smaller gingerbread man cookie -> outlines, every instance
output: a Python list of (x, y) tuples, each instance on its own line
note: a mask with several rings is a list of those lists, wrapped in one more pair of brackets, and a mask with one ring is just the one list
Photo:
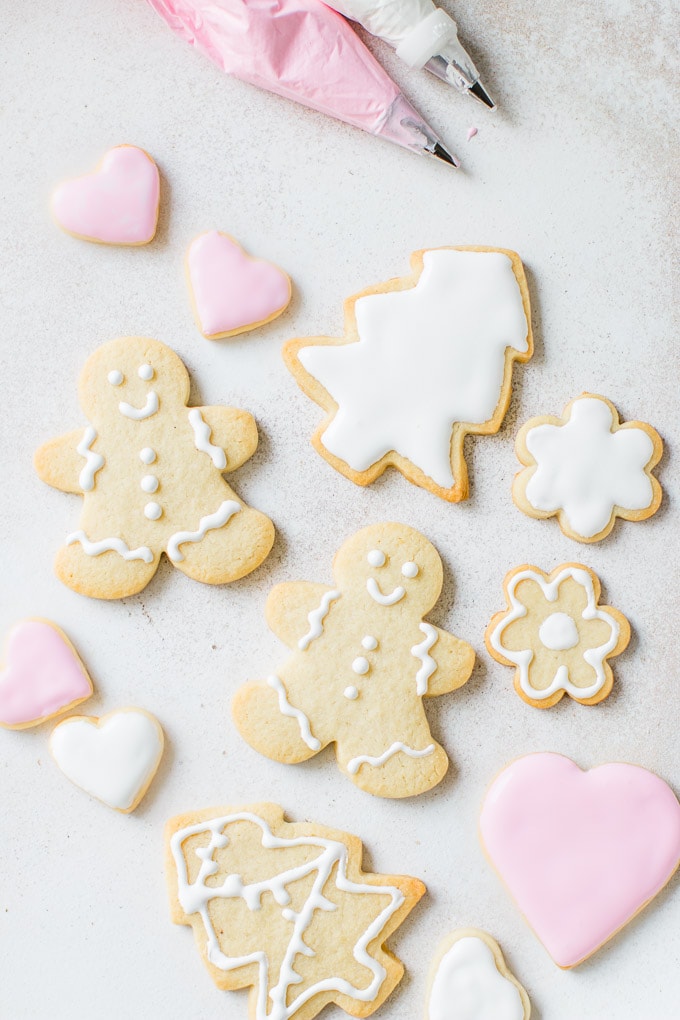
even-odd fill
[(365, 527), (345, 542), (334, 559), (335, 587), (299, 581), (276, 586), (267, 601), (266, 614), (270, 627), (294, 653), (266, 682), (250, 682), (237, 693), (232, 709), (236, 725), (249, 744), (267, 757), (290, 764), (305, 761), (333, 742), (340, 769), (359, 787), (378, 796), (398, 798), (421, 794), (441, 781), (448, 768), (448, 755), (431, 735), (422, 700), (454, 691), (470, 678), (475, 656), (470, 645), (422, 619), (435, 605), (442, 589), (442, 562), (432, 544), (414, 529), (393, 522)]
[(500, 663), (515, 666), (514, 686), (519, 696), (534, 707), (550, 708), (566, 694), (581, 704), (595, 705), (608, 696), (613, 686), (613, 675), (608, 659), (622, 653), (630, 640), (630, 628), (627, 619), (615, 608), (599, 605), (601, 588), (599, 578), (588, 568), (576, 562), (560, 565), (548, 575), (535, 566), (525, 565), (516, 568), (505, 577), (504, 587), (508, 608), (492, 618), (485, 635), (488, 652)]
[(508, 969), (499, 945), (490, 935), (478, 929), (469, 928), (455, 930), (439, 946), (431, 967), (427, 999), (426, 1020), (530, 1020), (531, 1006), (527, 992)]
[(585, 393), (566, 405), (562, 417), (544, 416), (533, 418), (520, 429), (516, 441), (517, 457), (526, 467), (515, 476), (512, 492), (515, 503), (527, 515), (541, 520), (557, 515), (562, 532), (577, 541), (591, 543), (605, 538), (613, 528), (617, 517), (633, 521), (643, 520), (656, 513), (662, 498), (661, 486), (652, 472), (662, 455), (662, 440), (652, 426), (640, 421), (620, 422), (615, 406), (606, 397)]
[(166, 345), (149, 338), (123, 337), (103, 345), (87, 361), (79, 382), (80, 403), (91, 424), (46, 443), (35, 453), (35, 469), (45, 482), (63, 491), (84, 496), (79, 528), (68, 536), (58, 554), (55, 569), (60, 580), (82, 594), (105, 599), (123, 598), (142, 590), (155, 574), (163, 552), (186, 575), (210, 584), (227, 583), (249, 574), (267, 557), (274, 540), (273, 524), (265, 515), (246, 506), (222, 478), (224, 472), (233, 471), (253, 455), (258, 441), (256, 424), (250, 413), (229, 407), (188, 407), (189, 376), (179, 357)]

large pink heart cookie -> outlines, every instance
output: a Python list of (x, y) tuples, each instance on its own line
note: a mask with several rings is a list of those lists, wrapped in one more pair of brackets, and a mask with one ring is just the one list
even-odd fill
[(668, 882), (680, 863), (680, 805), (672, 790), (659, 777), (638, 766), (616, 763), (582, 771), (572, 760), (554, 753), (537, 753), (518, 759), (506, 767), (491, 785), (483, 804), (480, 821), (480, 836), (486, 852), (532, 928), (560, 967), (569, 968), (585, 960), (637, 914)]
[(26, 619), (14, 626), (8, 636), (6, 648), (6, 664), (0, 674), (0, 726), (12, 729), (28, 728), (77, 705), (91, 696), (93, 689), (92, 682), (81, 660), (65, 634), (50, 621), (39, 619)]
[(291, 296), (291, 282), (286, 273), (271, 263), (250, 257), (233, 238), (214, 229), (195, 238), (187, 251), (187, 271), (194, 309), (200, 330), (207, 339), (220, 339), (251, 330), (272, 320), (281, 314), (289, 304)]
[(143, 245), (149, 243), (155, 235), (158, 216), (160, 188), (159, 172), (155, 163), (145, 151), (133, 145), (121, 145), (108, 151), (94, 172), (62, 183), (55, 191), (52, 200), (52, 210), (58, 225), (73, 235), (82, 239), (111, 245)]

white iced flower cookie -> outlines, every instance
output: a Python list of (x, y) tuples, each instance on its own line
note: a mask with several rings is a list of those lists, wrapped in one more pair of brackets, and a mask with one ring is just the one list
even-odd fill
[(594, 705), (605, 699), (611, 691), (614, 678), (608, 659), (622, 653), (630, 640), (630, 628), (627, 619), (615, 608), (599, 604), (601, 589), (599, 579), (592, 570), (579, 563), (561, 564), (548, 575), (536, 567), (525, 564), (514, 569), (505, 577), (504, 588), (508, 608), (493, 616), (485, 635), (488, 652), (500, 663), (515, 666), (514, 687), (521, 698), (535, 707), (550, 708), (566, 694), (581, 704)]
[(651, 426), (641, 421), (620, 422), (616, 407), (602, 396), (585, 393), (567, 405), (561, 418), (546, 416), (534, 417), (521, 428), (516, 441), (517, 456), (525, 468), (516, 475), (513, 484), (513, 498), (518, 507), (529, 516), (541, 519), (557, 515), (562, 532), (580, 542), (595, 542), (609, 535), (617, 517), (634, 521), (644, 520), (657, 512), (662, 496), (661, 487), (652, 472), (661, 457), (663, 448), (661, 438)]
[(79, 527), (67, 537), (56, 558), (56, 576), (79, 593), (105, 599), (120, 598), (140, 592), (156, 573), (162, 552), (186, 575), (210, 584), (227, 583), (250, 573), (266, 558), (274, 541), (274, 526), (265, 515), (245, 505), (223, 479), (223, 473), (233, 471), (251, 457), (257, 446), (257, 427), (250, 413), (229, 407), (188, 407), (189, 377), (181, 360), (170, 348), (153, 339), (126, 336), (103, 345), (87, 360), (79, 381), (79, 399), (90, 424), (44, 444), (35, 455), (35, 467), (42, 480), (63, 491), (82, 494), (83, 504)]
[(163, 731), (156, 719), (148, 712), (135, 708), (124, 708), (99, 718), (84, 716), (72, 716), (59, 723), (52, 732), (49, 743), (51, 753), (59, 767), (74, 784), (114, 809), (126, 814), (133, 811), (144, 796), (159, 766), (164, 745)]
[(431, 967), (427, 995), (426, 1020), (530, 1020), (531, 1006), (526, 991), (506, 966), (500, 947), (487, 933), (476, 929), (458, 929), (448, 936), (439, 946)]
[(251, 682), (238, 691), (233, 704), (233, 717), (244, 739), (259, 752), (275, 760), (295, 764), (310, 758), (334, 742), (339, 767), (358, 787), (378, 796), (398, 798), (421, 794), (441, 781), (449, 766), (446, 752), (432, 737), (422, 700), (459, 689), (470, 678), (475, 658), (473, 649), (465, 642), (423, 620), (439, 598), (442, 585), (442, 562), (432, 544), (417, 531), (401, 524), (387, 523), (364, 528), (345, 542), (334, 559), (335, 587), (307, 582), (293, 582), (277, 585), (270, 594), (265, 611), (270, 628), (289, 646), (293, 654), (265, 682)]
[(451, 502), (468, 498), (468, 474), (463, 452), (465, 435), (497, 433), (509, 403), (513, 362), (527, 362), (533, 353), (528, 290), (521, 260), (516, 253), (497, 248), (438, 248), (412, 254), (412, 275), (369, 288), (345, 302), (345, 336), (341, 339), (319, 337), (290, 340), (284, 347), (284, 360), (305, 393), (329, 413), (312, 440), (317, 451), (345, 476), (361, 486), (371, 483), (392, 465), (409, 480)]
[(313, 823), (288, 823), (281, 808), (272, 803), (197, 811), (170, 819), (166, 829), (166, 865), (173, 923), (192, 926), (199, 951), (214, 982), (223, 991), (251, 987), (248, 1016), (253, 1020), (311, 1020), (332, 1002), (355, 1017), (368, 1017), (382, 1005), (403, 976), (403, 964), (385, 948), (386, 939), (399, 927), (426, 890), (418, 879), (402, 876), (364, 873), (361, 869), (362, 843), (357, 837)]

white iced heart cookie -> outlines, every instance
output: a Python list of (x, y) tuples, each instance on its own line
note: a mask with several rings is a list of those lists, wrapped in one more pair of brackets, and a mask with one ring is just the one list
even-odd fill
[(591, 543), (605, 538), (613, 528), (617, 517), (633, 521), (643, 520), (656, 513), (662, 498), (661, 486), (651, 472), (662, 457), (663, 443), (657, 432), (643, 421), (629, 421), (621, 424), (615, 406), (603, 396), (584, 393), (566, 406), (561, 417), (542, 416), (531, 419), (520, 429), (516, 441), (517, 457), (525, 467), (515, 476), (512, 492), (515, 503), (527, 515), (540, 519), (557, 516), (562, 531), (576, 541)]
[(56, 726), (50, 737), (50, 750), (56, 762), (67, 777), (76, 785), (109, 806), (125, 814), (134, 810), (146, 792), (157, 770), (162, 755), (164, 743), (163, 731), (155, 718), (142, 709), (124, 708), (102, 717), (72, 716)]
[(487, 933), (476, 929), (459, 929), (446, 938), (439, 947), (431, 968), (427, 1001), (426, 1020), (529, 1020), (531, 1008), (527, 993), (507, 968), (500, 947)]
[(519, 255), (498, 248), (439, 248), (412, 254), (413, 274), (369, 288), (345, 302), (345, 336), (341, 339), (322, 337), (293, 339), (284, 346), (284, 360), (304, 392), (328, 412), (312, 441), (318, 452), (335, 468), (357, 484), (368, 485), (392, 465), (410, 481), (453, 503), (467, 498), (469, 490), (467, 468), (463, 450), (465, 435), (497, 433), (510, 400), (513, 363), (528, 361), (533, 352), (528, 288)]

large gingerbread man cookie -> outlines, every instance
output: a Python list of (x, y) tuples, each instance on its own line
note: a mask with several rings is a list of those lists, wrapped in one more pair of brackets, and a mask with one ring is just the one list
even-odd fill
[(156, 573), (162, 552), (186, 575), (211, 584), (230, 582), (251, 572), (264, 560), (273, 545), (274, 529), (268, 517), (244, 504), (223, 479), (222, 474), (240, 466), (253, 455), (258, 441), (256, 424), (250, 413), (229, 407), (187, 407), (190, 380), (182, 361), (170, 348), (153, 339), (126, 336), (103, 345), (87, 360), (79, 381), (79, 401), (91, 424), (46, 443), (35, 454), (36, 471), (45, 482), (63, 491), (81, 494), (84, 498), (79, 528), (67, 536), (54, 565), (58, 578), (79, 593), (103, 599), (121, 598), (141, 591)]
[(432, 737), (422, 699), (448, 693), (463, 685), (471, 674), (475, 653), (467, 643), (423, 620), (440, 596), (443, 576), (440, 556), (428, 540), (414, 529), (391, 522), (364, 528), (344, 543), (334, 560), (335, 587), (306, 582), (283, 583), (272, 590), (265, 610), (270, 627), (294, 653), (266, 682), (250, 682), (234, 697), (233, 716), (242, 735), (256, 750), (273, 759), (289, 763), (303, 762), (333, 742), (340, 768), (359, 787), (378, 796), (398, 798), (419, 794), (438, 784), (448, 769), (448, 756)]

